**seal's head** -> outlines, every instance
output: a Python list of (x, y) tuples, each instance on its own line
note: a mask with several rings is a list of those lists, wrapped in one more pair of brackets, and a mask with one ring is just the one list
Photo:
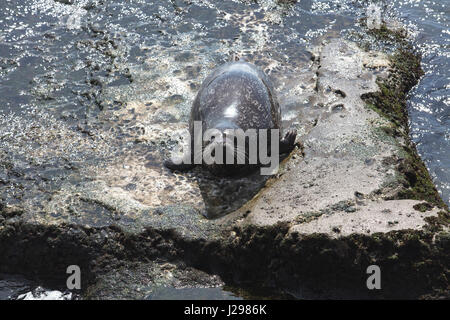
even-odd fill
[(239, 127), (231, 121), (222, 120), (211, 128), (206, 128), (204, 133), (203, 152), (203, 164), (209, 171), (216, 175), (223, 176), (236, 175), (249, 170), (248, 162), (248, 141), (239, 139), (237, 138)]

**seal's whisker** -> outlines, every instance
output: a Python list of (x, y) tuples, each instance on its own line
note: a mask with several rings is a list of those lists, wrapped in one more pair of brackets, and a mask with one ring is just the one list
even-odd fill
[(236, 147), (236, 158), (238, 161), (238, 163), (242, 162), (246, 163), (248, 160), (248, 155), (245, 150), (242, 149), (238, 147), (237, 149)]

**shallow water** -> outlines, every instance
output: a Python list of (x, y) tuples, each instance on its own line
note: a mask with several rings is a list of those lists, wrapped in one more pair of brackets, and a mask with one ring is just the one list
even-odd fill
[[(152, 127), (160, 131), (177, 125), (182, 129), (188, 118), (190, 106), (202, 80), (213, 67), (229, 60), (233, 53), (246, 57), (263, 68), (271, 77), (278, 92), (283, 114), (284, 126), (303, 126), (314, 119), (307, 111), (310, 102), (301, 94), (301, 87), (296, 87), (300, 75), (307, 68), (311, 58), (308, 48), (324, 37), (347, 36), (359, 27), (354, 23), (365, 14), (369, 1), (335, 0), (331, 1), (303, 0), (293, 4), (280, 5), (274, 0), (247, 1), (179, 0), (138, 0), (128, 1), (70, 0), (13, 0), (0, 3), (0, 151), (0, 196), (10, 203), (22, 201), (38, 202), (45, 190), (59, 189), (65, 179), (85, 179), (86, 173), (77, 177), (72, 174), (86, 167), (95, 167), (131, 153), (146, 159), (148, 165), (158, 169), (165, 154), (158, 148), (136, 147), (133, 143)], [(449, 25), (450, 1), (376, 1), (384, 16), (398, 19), (408, 27), (410, 37), (423, 56), (425, 75), (411, 93), (409, 104), (411, 134), (444, 200), (450, 204), (450, 78)], [(235, 207), (224, 207), (217, 191), (228, 188), (226, 184), (210, 188), (208, 177), (204, 177), (203, 196), (210, 198), (210, 212), (231, 210)], [(19, 183), (27, 179), (37, 180), (34, 192), (21, 193), (16, 189), (1, 187), (8, 182)], [(257, 180), (248, 190), (236, 190), (235, 194), (251, 197), (260, 184)], [(17, 175), (9, 176), (3, 170), (7, 163), (15, 163)], [(135, 188), (135, 181), (124, 181), (124, 188)], [(229, 201), (238, 206), (247, 199), (241, 196), (241, 202)], [(0, 285), (0, 296), (6, 292)], [(107, 138), (101, 132), (110, 132)]]
[(450, 0), (442, 1), (401, 1), (396, 7), (399, 17), (415, 31), (415, 45), (422, 54), (422, 66), (426, 74), (410, 94), (409, 108), (411, 135), (418, 148), (419, 153), (426, 164), (431, 175), (444, 201), (450, 205), (450, 63)]

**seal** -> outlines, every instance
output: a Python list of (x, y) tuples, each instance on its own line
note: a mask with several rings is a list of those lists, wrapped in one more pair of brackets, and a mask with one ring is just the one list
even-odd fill
[[(262, 162), (258, 153), (256, 163), (251, 163), (249, 156), (250, 147), (256, 144), (261, 147), (259, 143), (261, 139), (260, 133), (261, 129), (271, 130), (276, 129), (279, 145), (278, 154), (290, 152), (295, 147), (296, 130), (289, 130), (283, 137), (281, 127), (281, 111), (273, 85), (265, 73), (256, 66), (244, 60), (240, 60), (223, 64), (214, 70), (204, 81), (193, 103), (189, 123), (189, 132), (191, 136), (191, 147), (189, 151), (184, 154), (182, 158), (172, 158), (164, 161), (164, 165), (171, 170), (186, 171), (194, 167), (195, 163), (202, 165), (215, 174), (220, 175), (233, 175), (240, 172), (246, 172), (260, 166)], [(245, 141), (245, 147), (240, 149), (236, 147), (236, 137), (228, 138), (229, 130), (241, 129), (245, 132), (250, 129), (256, 131), (258, 143), (246, 136)], [(215, 150), (219, 150), (223, 147), (223, 153), (217, 157), (225, 159), (226, 152), (230, 152), (234, 157), (234, 163), (230, 165), (227, 161), (208, 163), (204, 160), (195, 161), (199, 152), (215, 155)], [(213, 129), (223, 135), (212, 135), (205, 141), (204, 136), (208, 129)], [(195, 123), (201, 123), (201, 134), (196, 134)], [(272, 134), (266, 134), (267, 146), (270, 147)], [(197, 150), (191, 148), (197, 143), (202, 147)], [(245, 160), (239, 162), (238, 159)]]

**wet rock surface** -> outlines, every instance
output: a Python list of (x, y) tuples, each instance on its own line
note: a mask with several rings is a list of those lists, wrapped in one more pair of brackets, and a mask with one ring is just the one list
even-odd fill
[[(152, 272), (151, 281), (142, 276), (142, 270), (153, 270), (147, 265), (139, 266), (139, 262), (161, 259), (174, 263), (173, 268), (180, 263), (215, 274), (232, 283), (249, 283), (256, 281), (266, 287), (277, 287), (295, 291), (291, 284), (308, 277), (321, 287), (331, 280), (337, 286), (364, 286), (365, 268), (371, 264), (380, 264), (382, 269), (396, 274), (396, 283), (385, 286), (386, 297), (404, 293), (411, 272), (421, 281), (412, 295), (422, 293), (446, 282), (444, 258), (448, 255), (448, 230), (446, 224), (429, 224), (440, 217), (439, 212), (445, 210), (433, 204), (420, 211), (414, 208), (424, 201), (388, 198), (403, 188), (396, 162), (385, 160), (399, 157), (406, 141), (391, 136), (379, 128), (390, 125), (388, 120), (368, 107), (361, 97), (364, 93), (377, 91), (376, 77), (390, 77), (388, 56), (375, 52), (365, 52), (352, 42), (335, 39), (326, 42), (317, 52), (308, 73), (313, 79), (302, 91), (301, 97), (315, 102), (301, 112), (311, 112), (316, 118), (313, 125), (298, 123), (303, 150), (296, 149), (282, 164), (280, 172), (261, 185), (254, 198), (235, 211), (215, 219), (206, 218), (208, 195), (201, 191), (201, 171), (184, 175), (169, 172), (161, 166), (146, 166), (151, 147), (133, 144), (123, 154), (95, 167), (83, 166), (62, 179), (28, 180), (24, 171), (21, 190), (15, 186), (23, 197), (16, 196), (16, 203), (2, 202), (2, 223), (0, 227), (2, 264), (2, 271), (14, 270), (45, 278), (64, 278), (66, 265), (75, 264), (88, 271), (84, 277), (85, 285), (92, 285), (88, 297), (107, 298), (98, 287), (117, 286), (116, 279), (126, 282), (123, 297), (146, 297), (127, 285), (127, 277), (116, 271), (124, 261), (135, 261), (141, 269), (128, 277), (138, 277), (142, 283), (156, 282), (166, 273), (166, 269)], [(40, 128), (33, 142), (55, 143), (54, 153), (45, 156), (61, 160), (63, 147), (109, 150), (113, 145), (106, 132), (97, 131), (95, 141), (88, 135), (68, 131), (62, 126), (55, 130)], [(164, 284), (175, 288), (193, 284), (214, 287), (222, 282), (207, 275), (188, 277), (193, 272), (186, 269), (177, 273), (188, 278), (183, 281), (167, 280)], [(141, 139), (158, 143), (166, 142), (178, 125), (151, 134), (149, 129)], [(145, 102), (134, 102), (135, 117), (141, 117), (144, 129), (151, 112), (146, 112)], [(238, 185), (240, 180), (224, 179), (224, 188), (214, 179), (221, 197), (228, 194), (226, 189)], [(45, 200), (35, 201), (34, 193), (46, 193)], [(14, 162), (9, 162), (8, 175), (14, 175)], [(97, 279), (108, 279), (108, 273), (112, 273), (114, 281)], [(51, 137), (46, 135), (59, 135), (58, 143)], [(123, 121), (122, 109), (116, 117)], [(328, 260), (335, 268), (324, 265)]]
[[(151, 27), (158, 42), (139, 46), (145, 53), (134, 66), (126, 64), (125, 29), (111, 33), (106, 26), (90, 21), (82, 27), (89, 36), (74, 43), (83, 54), (72, 72), (86, 67), (89, 71), (79, 79), (76, 95), (87, 110), (70, 108), (61, 114), (38, 108), (1, 116), (0, 192), (0, 272), (12, 272), (63, 286), (67, 278), (66, 267), (73, 264), (81, 266), (83, 295), (87, 298), (138, 298), (179, 297), (179, 291), (164, 292), (174, 288), (214, 289), (224, 284), (265, 288), (300, 298), (323, 297), (414, 298), (436, 292), (446, 294), (449, 244), (448, 211), (425, 173), (407, 135), (407, 123), (376, 108), (385, 96), (400, 95), (399, 86), (381, 86), (383, 81), (407, 82), (406, 91), (413, 85), (398, 73), (393, 59), (378, 51), (367, 51), (329, 31), (322, 43), (307, 50), (284, 46), (295, 42), (298, 24), (290, 22), (289, 7), (267, 4), (272, 9), (250, 8), (236, 12), (226, 6), (213, 9), (177, 0), (175, 12), (159, 6)], [(276, 86), (282, 108), (283, 128), (296, 127), (302, 146), (283, 161), (279, 173), (272, 177), (254, 175), (230, 179), (213, 177), (199, 168), (185, 174), (173, 173), (163, 167), (162, 162), (183, 140), (191, 103), (202, 81), (211, 69), (230, 58), (230, 42), (236, 50), (269, 73)], [(64, 87), (56, 73), (34, 79), (33, 96), (55, 107)], [(383, 290), (369, 293), (365, 286), (367, 266), (377, 264), (383, 272)], [(66, 4), (83, 16), (100, 11), (98, 2), (87, 2), (82, 6)], [(284, 37), (268, 39), (267, 31), (279, 28), (285, 22), (296, 31)], [(213, 11), (221, 13), (217, 25), (206, 31), (197, 25)], [(48, 33), (45, 41), (58, 41), (58, 36)], [(226, 298), (227, 293), (217, 290), (213, 293)], [(211, 39), (225, 38), (220, 45)], [(76, 18), (70, 25), (79, 28)]]

